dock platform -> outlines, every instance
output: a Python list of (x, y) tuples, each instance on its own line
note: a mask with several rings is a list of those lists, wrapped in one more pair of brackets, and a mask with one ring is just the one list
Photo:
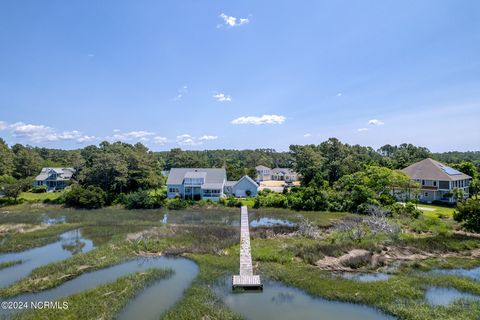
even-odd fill
[(241, 206), (240, 244), (240, 268), (239, 275), (234, 275), (232, 278), (232, 289), (234, 290), (240, 288), (247, 290), (263, 290), (263, 286), (260, 279), (260, 275), (253, 275), (253, 271), (251, 255), (250, 237), (249, 232), (249, 227), (248, 210), (246, 206)]

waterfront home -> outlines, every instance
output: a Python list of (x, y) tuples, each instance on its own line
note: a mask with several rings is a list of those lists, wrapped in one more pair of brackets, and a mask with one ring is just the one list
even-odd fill
[(204, 199), (210, 199), (216, 201), (227, 195), (233, 195), (239, 197), (253, 196), (257, 194), (258, 186), (252, 179), (246, 176), (237, 181), (227, 181), (226, 169), (222, 168), (172, 168), (169, 173), (166, 184), (167, 186), (167, 197), (170, 198), (180, 197), (184, 199), (191, 199), (195, 200)]
[(452, 191), (456, 188), (462, 189), (465, 197), (469, 197), (469, 185), (472, 178), (469, 176), (459, 171), (432, 159), (428, 158), (411, 165), (401, 170), (403, 172), (420, 185), (420, 193), (417, 195), (418, 201), (430, 203), (434, 201), (439, 201), (449, 203), (453, 203), (456, 201)]
[(63, 189), (67, 186), (68, 181), (71, 179), (75, 172), (75, 168), (42, 168), (40, 174), (34, 179), (33, 186), (36, 187), (46, 187), (47, 191), (51, 191)]

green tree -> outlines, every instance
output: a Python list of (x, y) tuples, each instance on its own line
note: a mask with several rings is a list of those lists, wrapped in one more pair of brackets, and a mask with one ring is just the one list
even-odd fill
[(41, 167), (42, 169), (43, 160), (37, 153), (35, 150), (30, 147), (24, 147), (18, 144), (12, 147), (14, 151), (14, 166), (13, 177), (20, 179), (34, 176), (40, 173)]
[(0, 138), (0, 176), (3, 175), (12, 175), (13, 170), (14, 166), (13, 159), (13, 153), (9, 148), (8, 146), (2, 138)]
[(465, 227), (466, 228), (473, 231), (480, 232), (480, 201), (475, 199), (470, 198), (465, 201), (458, 204), (454, 212), (453, 216), (456, 221), (463, 222)]

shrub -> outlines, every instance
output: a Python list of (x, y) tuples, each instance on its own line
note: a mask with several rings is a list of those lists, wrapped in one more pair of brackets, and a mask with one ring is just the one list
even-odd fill
[(159, 208), (163, 206), (165, 197), (162, 195), (152, 195), (147, 191), (140, 190), (140, 191), (135, 192), (125, 195), (123, 199), (122, 198), (123, 203), (127, 209), (148, 209)]
[(106, 202), (106, 194), (101, 188), (92, 186), (85, 188), (78, 185), (73, 185), (70, 190), (65, 193), (64, 198), (64, 202), (66, 206), (80, 208), (91, 209), (95, 209), (100, 208), (104, 206)]
[(456, 221), (463, 222), (465, 227), (466, 228), (473, 231), (480, 232), (480, 200), (475, 199), (471, 198), (463, 202), (458, 203), (457, 207), (454, 212), (453, 216)]
[(175, 198), (167, 201), (167, 207), (168, 209), (177, 210), (184, 209), (188, 207), (189, 203), (188, 201), (180, 198)]
[(47, 187), (45, 186), (38, 186), (40, 187), (35, 187), (31, 189), (31, 192), (34, 193), (46, 193), (47, 191)]

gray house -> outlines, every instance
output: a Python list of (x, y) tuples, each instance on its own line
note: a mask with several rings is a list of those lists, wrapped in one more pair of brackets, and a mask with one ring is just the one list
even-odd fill
[(452, 195), (453, 189), (458, 188), (463, 189), (465, 198), (469, 196), (469, 185), (472, 178), (469, 176), (461, 172), (432, 159), (428, 158), (411, 165), (401, 170), (412, 179), (416, 181), (420, 184), (420, 192), (418, 196), (418, 201), (430, 203), (433, 201), (440, 201), (450, 203), (456, 202)]
[(167, 186), (167, 197), (170, 198), (180, 197), (186, 199), (191, 199), (195, 200), (204, 199), (210, 199), (216, 201), (227, 195), (234, 195), (240, 197), (248, 196), (247, 194), (253, 195), (257, 194), (258, 185), (250, 178), (245, 176), (238, 181), (227, 181), (226, 172), (224, 168), (172, 168), (168, 176), (166, 184)]
[(249, 176), (245, 175), (240, 180), (236, 181), (227, 181), (225, 185), (225, 194), (229, 195), (233, 195), (237, 197), (243, 197), (256, 196), (258, 193), (258, 184), (252, 179)]
[(68, 181), (71, 179), (75, 172), (75, 168), (43, 168), (38, 176), (34, 179), (33, 186), (38, 187), (46, 186), (48, 191), (52, 191), (56, 190), (63, 189), (67, 186)]

